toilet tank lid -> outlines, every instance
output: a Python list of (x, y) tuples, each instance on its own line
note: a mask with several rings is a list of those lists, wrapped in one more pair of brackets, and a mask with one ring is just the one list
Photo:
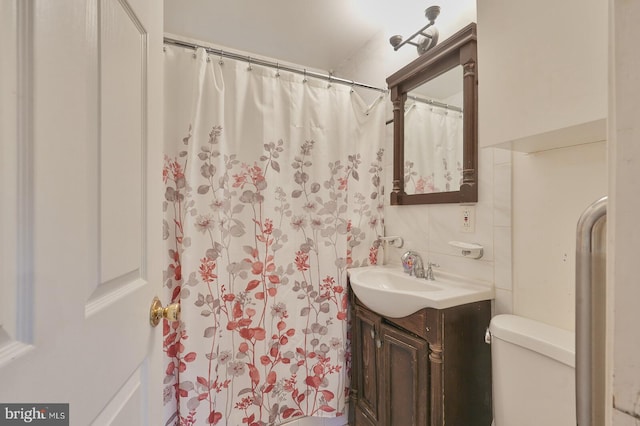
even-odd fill
[(575, 333), (533, 320), (518, 316), (505, 314), (493, 317), (490, 324), (490, 330), (492, 337), (511, 343), (552, 358), (569, 366), (575, 367)]

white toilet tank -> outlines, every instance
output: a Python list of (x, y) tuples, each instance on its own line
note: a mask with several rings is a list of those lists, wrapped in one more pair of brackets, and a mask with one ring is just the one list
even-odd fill
[(575, 391), (575, 338), (574, 333), (522, 317), (511, 315), (497, 315), (490, 322), (491, 342), (494, 418), (494, 426), (576, 426)]

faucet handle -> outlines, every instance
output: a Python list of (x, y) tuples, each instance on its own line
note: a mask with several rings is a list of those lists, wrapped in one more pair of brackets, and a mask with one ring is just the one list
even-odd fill
[(415, 260), (414, 253), (411, 251), (406, 251), (401, 257), (402, 265), (405, 273), (412, 275), (413, 273), (414, 266)]
[(433, 267), (439, 267), (440, 265), (430, 261), (428, 261), (427, 264), (427, 270), (425, 276), (426, 279), (429, 280), (434, 280)]
[(412, 275), (414, 270), (414, 262), (413, 258), (410, 258), (405, 261), (403, 261), (403, 266), (404, 272), (410, 275)]

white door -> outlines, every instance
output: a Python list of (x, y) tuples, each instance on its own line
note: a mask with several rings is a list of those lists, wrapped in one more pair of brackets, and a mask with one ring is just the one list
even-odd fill
[[(161, 293), (162, 227), (161, 223), (162, 111), (162, 2), (157, 0), (0, 0), (0, 313), (0, 403), (70, 403), (70, 425), (161, 425), (161, 381), (162, 327), (150, 328), (148, 313), (153, 296)], [(5, 424), (0, 409), (0, 424)]]

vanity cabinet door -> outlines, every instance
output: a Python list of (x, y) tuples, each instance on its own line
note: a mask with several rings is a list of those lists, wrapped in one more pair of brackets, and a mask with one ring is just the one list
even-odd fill
[(379, 393), (381, 389), (379, 381), (379, 353), (378, 346), (381, 320), (380, 316), (360, 307), (356, 307), (355, 311), (354, 332), (354, 374), (356, 398), (355, 417), (355, 426), (365, 425), (369, 426), (378, 425), (380, 417), (379, 402), (380, 397)]
[(392, 326), (381, 324), (381, 383), (383, 392), (382, 415), (382, 425), (396, 425), (417, 426), (428, 425), (429, 412), (428, 405), (429, 397), (428, 368), (428, 345), (426, 341)]
[(352, 385), (352, 396), (350, 408), (350, 426), (489, 426), (491, 422), (491, 375), (490, 348), (484, 341), (485, 330), (489, 323), (491, 310), (491, 301), (482, 301), (441, 310), (425, 309), (404, 318), (387, 318), (370, 311), (352, 296), (353, 318), (352, 348), (353, 354)]

